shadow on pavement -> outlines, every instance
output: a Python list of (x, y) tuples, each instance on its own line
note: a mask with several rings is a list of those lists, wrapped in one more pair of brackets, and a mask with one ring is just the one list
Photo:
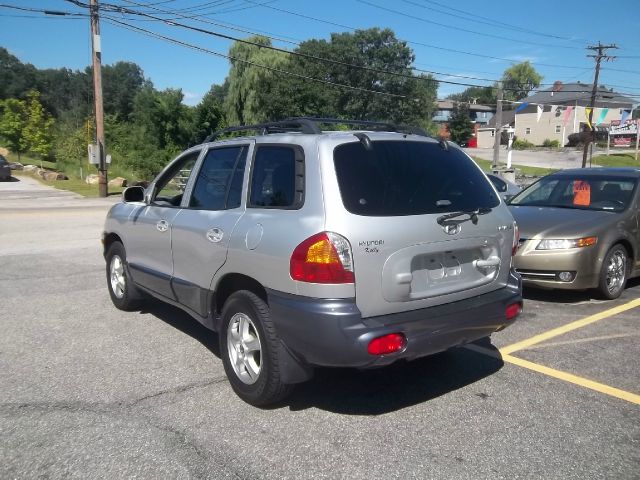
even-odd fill
[(190, 336), (201, 343), (217, 357), (220, 358), (218, 339), (218, 335), (214, 332), (205, 327), (192, 317), (180, 309), (164, 303), (155, 301), (150, 301), (141, 312), (151, 314), (176, 329)]
[[(316, 408), (336, 413), (351, 415), (380, 415), (425, 402), (474, 383), (500, 370), (504, 364), (497, 349), (492, 346), (489, 339), (478, 342), (482, 347), (495, 352), (498, 359), (463, 348), (458, 348), (411, 362), (402, 361), (387, 367), (371, 370), (340, 369), (318, 368), (314, 378), (308, 382), (298, 385), (291, 396), (283, 401), (283, 405), (294, 411)], [(475, 393), (481, 399), (486, 397), (484, 392)]]

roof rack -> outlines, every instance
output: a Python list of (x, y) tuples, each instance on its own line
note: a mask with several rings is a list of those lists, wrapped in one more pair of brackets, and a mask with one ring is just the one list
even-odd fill
[(256, 131), (263, 135), (274, 133), (299, 132), (305, 134), (320, 134), (324, 132), (319, 125), (346, 125), (356, 127), (363, 127), (367, 130), (386, 131), (425, 136), (430, 136), (422, 128), (413, 126), (397, 125), (391, 123), (362, 120), (353, 120), (329, 118), (303, 117), (295, 117), (279, 121), (241, 126), (228, 127), (215, 132), (208, 136), (203, 143), (211, 142), (228, 133)]

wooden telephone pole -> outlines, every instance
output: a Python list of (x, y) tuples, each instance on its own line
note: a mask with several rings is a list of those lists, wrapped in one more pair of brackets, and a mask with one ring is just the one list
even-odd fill
[(98, 0), (90, 0), (90, 16), (92, 39), (92, 57), (95, 105), (96, 137), (98, 148), (99, 192), (99, 197), (107, 197), (108, 193), (104, 127), (104, 116), (102, 90), (101, 59), (101, 41), (99, 25), (99, 15)]
[(582, 164), (582, 168), (586, 167), (588, 153), (590, 144), (595, 141), (595, 128), (593, 124), (593, 116), (598, 86), (600, 67), (602, 59), (609, 61), (617, 57), (605, 55), (605, 50), (618, 48), (615, 44), (609, 45), (602, 45), (599, 41), (598, 45), (592, 46), (588, 46), (587, 48), (598, 52), (594, 55), (588, 55), (596, 60), (594, 81), (590, 101), (590, 110), (588, 116), (588, 122), (591, 130), (589, 135), (585, 138)]

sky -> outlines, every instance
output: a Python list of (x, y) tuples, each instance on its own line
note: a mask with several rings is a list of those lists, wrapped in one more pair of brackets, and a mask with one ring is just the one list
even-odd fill
[[(231, 66), (227, 59), (163, 40), (115, 23), (116, 20), (188, 44), (225, 55), (234, 41), (160, 22), (156, 18), (171, 18), (175, 21), (232, 37), (245, 38), (256, 32), (270, 36), (275, 46), (292, 51), (299, 42), (310, 39), (329, 39), (332, 32), (347, 32), (374, 27), (389, 28), (414, 51), (416, 69), (431, 71), (440, 82), (438, 98), (461, 91), (467, 86), (457, 84), (491, 85), (511, 64), (529, 60), (543, 77), (543, 89), (555, 81), (593, 83), (595, 59), (586, 56), (595, 53), (585, 47), (599, 43), (619, 46), (606, 52), (618, 58), (602, 63), (599, 83), (622, 93), (632, 94), (640, 104), (640, 0), (599, 1), (591, 0), (538, 1), (401, 0), (233, 0), (99, 0), (101, 7), (113, 5), (143, 12), (148, 16), (135, 16), (103, 11), (100, 23), (103, 65), (127, 60), (138, 64), (157, 89), (178, 88), (182, 90), (185, 104), (196, 105), (213, 84), (222, 84)], [(90, 64), (91, 54), (89, 21), (86, 16), (44, 15), (43, 10), (86, 15), (88, 0), (0, 0), (0, 44), (24, 62), (43, 68), (83, 69)]]

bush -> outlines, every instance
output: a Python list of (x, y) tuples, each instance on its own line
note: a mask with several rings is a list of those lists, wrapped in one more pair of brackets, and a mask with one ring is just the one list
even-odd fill
[(545, 139), (543, 142), (542, 146), (544, 147), (551, 148), (559, 148), (560, 146), (560, 142), (559, 140), (555, 140)]
[(526, 140), (516, 139), (513, 143), (512, 148), (516, 150), (524, 150), (532, 148), (536, 146), (532, 143)]

